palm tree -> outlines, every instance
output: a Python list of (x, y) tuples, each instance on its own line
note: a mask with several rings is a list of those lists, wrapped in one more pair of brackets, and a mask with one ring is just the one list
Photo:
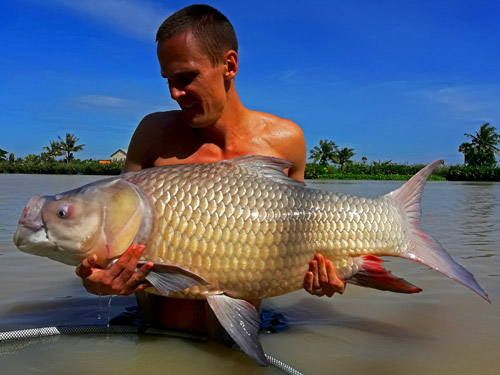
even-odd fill
[(78, 151), (83, 150), (84, 144), (80, 145), (76, 145), (76, 144), (79, 140), (79, 138), (78, 138), (73, 134), (66, 133), (65, 140), (63, 140), (60, 136), (58, 137), (60, 141), (59, 141), (64, 156), (65, 154), (65, 159), (66, 163), (68, 163), (73, 160), (73, 152), (77, 152)]
[(384, 161), (381, 161), (380, 159), (377, 161), (372, 161), (372, 163), (371, 164), (376, 167), (382, 166), (386, 166), (392, 164), (392, 159)]
[(7, 157), (8, 152), (2, 149), (0, 149), (0, 161), (2, 161), (6, 160), (6, 155)]
[(464, 154), (464, 164), (468, 165), (472, 165), (471, 161), (473, 158), (473, 147), (471, 143), (467, 142), (464, 142), (459, 146), (458, 151)]
[(496, 133), (496, 128), (491, 126), (488, 122), (481, 126), (479, 131), (474, 134), (464, 133), (464, 135), (470, 138), (472, 142), (463, 142), (459, 147), (458, 151), (464, 153), (464, 163), (473, 166), (494, 166), (496, 163), (495, 154), (500, 153), (500, 149), (496, 146), (500, 143), (500, 135)]
[(44, 146), (43, 149), (47, 152), (43, 153), (46, 154), (50, 159), (54, 160), (56, 157), (64, 155), (64, 151), (63, 151), (61, 142), (57, 141), (50, 141), (50, 146)]
[(340, 150), (335, 151), (337, 162), (336, 162), (342, 170), (346, 164), (350, 164), (354, 161), (350, 160), (355, 154), (354, 149), (345, 147)]
[(319, 165), (327, 165), (329, 161), (334, 162), (332, 163), (337, 163), (336, 153), (338, 150), (338, 146), (332, 141), (324, 139), (326, 140), (320, 140), (320, 145), (313, 148), (310, 152), (310, 156), (316, 164), (319, 160)]

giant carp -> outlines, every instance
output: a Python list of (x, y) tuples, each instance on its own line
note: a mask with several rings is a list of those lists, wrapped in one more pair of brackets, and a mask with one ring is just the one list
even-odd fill
[(206, 299), (221, 324), (240, 347), (259, 364), (266, 364), (266, 359), (258, 338), (259, 317), (254, 307), (246, 301), (285, 294), (302, 288), (309, 262), (318, 251), (332, 261), (339, 277), (345, 282), (378, 289), (406, 293), (421, 292), (419, 288), (383, 269), (379, 256), (396, 256), (418, 261), (465, 285), (487, 300), (487, 295), (468, 271), (453, 260), (437, 242), (420, 230), (420, 200), (425, 182), (435, 167), (444, 161), (439, 160), (428, 165), (397, 190), (373, 199), (316, 190), (286, 176), (282, 170), (292, 167), (290, 162), (277, 158), (258, 156), (245, 156), (213, 163), (172, 165), (150, 168), (98, 181), (70, 191), (51, 196), (36, 196), (29, 201), (21, 217), (14, 241), (21, 251), (47, 257), (74, 266), (92, 254), (96, 254), (99, 266), (106, 267), (133, 243), (145, 244), (144, 260), (154, 262), (155, 266), (146, 278), (155, 286), (148, 291), (179, 298)]

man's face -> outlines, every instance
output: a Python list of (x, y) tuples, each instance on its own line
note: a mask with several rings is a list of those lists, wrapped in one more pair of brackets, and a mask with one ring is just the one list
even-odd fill
[(192, 127), (204, 127), (214, 124), (220, 117), (226, 102), (226, 95), (224, 74), (225, 70), (225, 64), (218, 64), (215, 68), (211, 64), (209, 58), (201, 52), (192, 33), (188, 31), (177, 35), (159, 44), (157, 50), (162, 76), (167, 79), (171, 96), (179, 105), (186, 119)]

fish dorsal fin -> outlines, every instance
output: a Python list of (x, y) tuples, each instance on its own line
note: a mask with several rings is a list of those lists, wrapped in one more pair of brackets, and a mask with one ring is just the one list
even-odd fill
[(275, 180), (279, 180), (283, 183), (299, 186), (305, 186), (305, 183), (300, 181), (295, 180), (287, 176), (284, 172), (285, 169), (293, 167), (293, 163), (285, 159), (274, 157), (258, 155), (249, 155), (221, 161), (220, 164), (227, 166), (238, 166), (250, 169), (259, 173), (261, 176)]

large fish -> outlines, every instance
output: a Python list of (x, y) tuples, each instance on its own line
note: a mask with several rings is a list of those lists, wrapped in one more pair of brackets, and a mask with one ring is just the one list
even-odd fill
[(280, 295), (301, 289), (310, 258), (318, 251), (332, 261), (340, 278), (349, 283), (402, 293), (416, 293), (422, 290), (392, 275), (382, 267), (380, 256), (396, 256), (418, 261), (441, 272), (468, 287), (487, 300), (487, 295), (468, 271), (454, 261), (438, 243), (419, 229), (421, 195), (425, 181), (441, 160), (428, 165), (399, 189), (375, 199), (371, 199), (310, 189), (302, 183), (289, 178), (282, 172), (292, 164), (282, 159), (259, 156), (247, 156), (215, 163), (173, 165), (146, 169), (95, 182), (58, 195), (32, 198), (24, 210), (13, 240), (20, 250), (75, 266), (91, 254), (97, 254), (99, 265), (106, 267), (133, 243), (146, 244), (144, 260), (156, 262), (147, 279), (155, 286), (149, 291), (179, 298), (205, 298), (220, 322), (239, 346), (259, 364), (266, 364), (266, 359), (258, 339), (258, 315), (254, 307), (245, 301)]

